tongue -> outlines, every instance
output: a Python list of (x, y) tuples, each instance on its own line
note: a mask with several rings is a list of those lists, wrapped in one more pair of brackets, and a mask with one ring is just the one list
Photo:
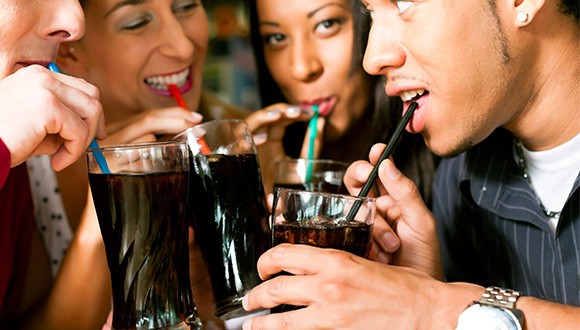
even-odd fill
[(417, 102), (418, 106), (413, 115), (406, 128), (409, 132), (414, 133), (420, 133), (425, 128), (426, 120), (426, 116), (427, 102), (429, 97), (429, 93), (427, 92), (420, 96), (416, 96), (410, 101), (404, 103), (404, 112), (406, 112), (411, 102)]

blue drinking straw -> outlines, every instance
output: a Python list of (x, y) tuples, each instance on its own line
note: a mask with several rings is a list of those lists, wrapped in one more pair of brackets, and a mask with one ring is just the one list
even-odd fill
[[(315, 142), (317, 133), (317, 122), (319, 115), (319, 109), (317, 103), (311, 107), (314, 113), (313, 117), (309, 120), (309, 128), (310, 134), (309, 139), (308, 160), (312, 160), (314, 157)], [(310, 183), (312, 175), (312, 162), (308, 161), (305, 181)]]
[[(103, 174), (110, 174), (110, 171), (107, 164), (104, 156), (101, 152), (97, 151), (94, 151), (93, 153), (97, 162), (97, 163)], [(60, 71), (57, 66), (54, 62), (50, 62), (47, 66), (48, 69), (53, 72), (60, 73)], [(98, 149), (100, 148), (96, 140), (97, 139), (93, 139), (90, 144), (90, 148), (93, 149)]]
[(60, 71), (57, 66), (54, 62), (50, 62), (47, 66), (47, 68), (51, 71), (58, 73), (60, 73)]
[(93, 152), (96, 161), (103, 174), (110, 174), (110, 170), (109, 169), (105, 158), (102, 152), (95, 150), (100, 148), (96, 140), (97, 139), (93, 139), (90, 144), (90, 149), (95, 149)]

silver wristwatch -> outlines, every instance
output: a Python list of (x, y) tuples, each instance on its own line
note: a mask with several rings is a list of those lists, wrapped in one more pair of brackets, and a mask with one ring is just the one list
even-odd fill
[(515, 307), (517, 300), (522, 294), (521, 292), (492, 286), (487, 288), (479, 301), (475, 301), (459, 316), (458, 323), (456, 330), (477, 329), (512, 329), (523, 330), (524, 319), (522, 312)]

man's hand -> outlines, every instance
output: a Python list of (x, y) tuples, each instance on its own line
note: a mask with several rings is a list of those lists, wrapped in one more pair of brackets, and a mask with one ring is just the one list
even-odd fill
[(11, 167), (19, 165), (31, 156), (46, 154), (53, 155), (51, 163), (56, 172), (61, 170), (72, 163), (80, 157), (93, 138), (105, 138), (104, 118), (97, 88), (81, 79), (50, 71), (38, 65), (34, 65), (22, 69), (0, 81), (0, 137), (6, 145), (11, 154)]

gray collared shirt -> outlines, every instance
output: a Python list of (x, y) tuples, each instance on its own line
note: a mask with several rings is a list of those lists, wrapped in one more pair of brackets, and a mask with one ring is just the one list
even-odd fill
[(512, 149), (513, 136), (503, 129), (499, 129), (486, 140), (457, 157), (441, 161), (437, 172), (433, 193), (433, 211), (437, 219), (445, 274), (447, 281), (465, 281), (485, 286), (494, 285), (519, 290), (527, 295), (571, 305), (580, 305), (580, 174), (576, 179), (562, 212), (555, 233), (550, 227), (548, 218), (543, 214), (534, 192), (522, 175), (514, 160)]

